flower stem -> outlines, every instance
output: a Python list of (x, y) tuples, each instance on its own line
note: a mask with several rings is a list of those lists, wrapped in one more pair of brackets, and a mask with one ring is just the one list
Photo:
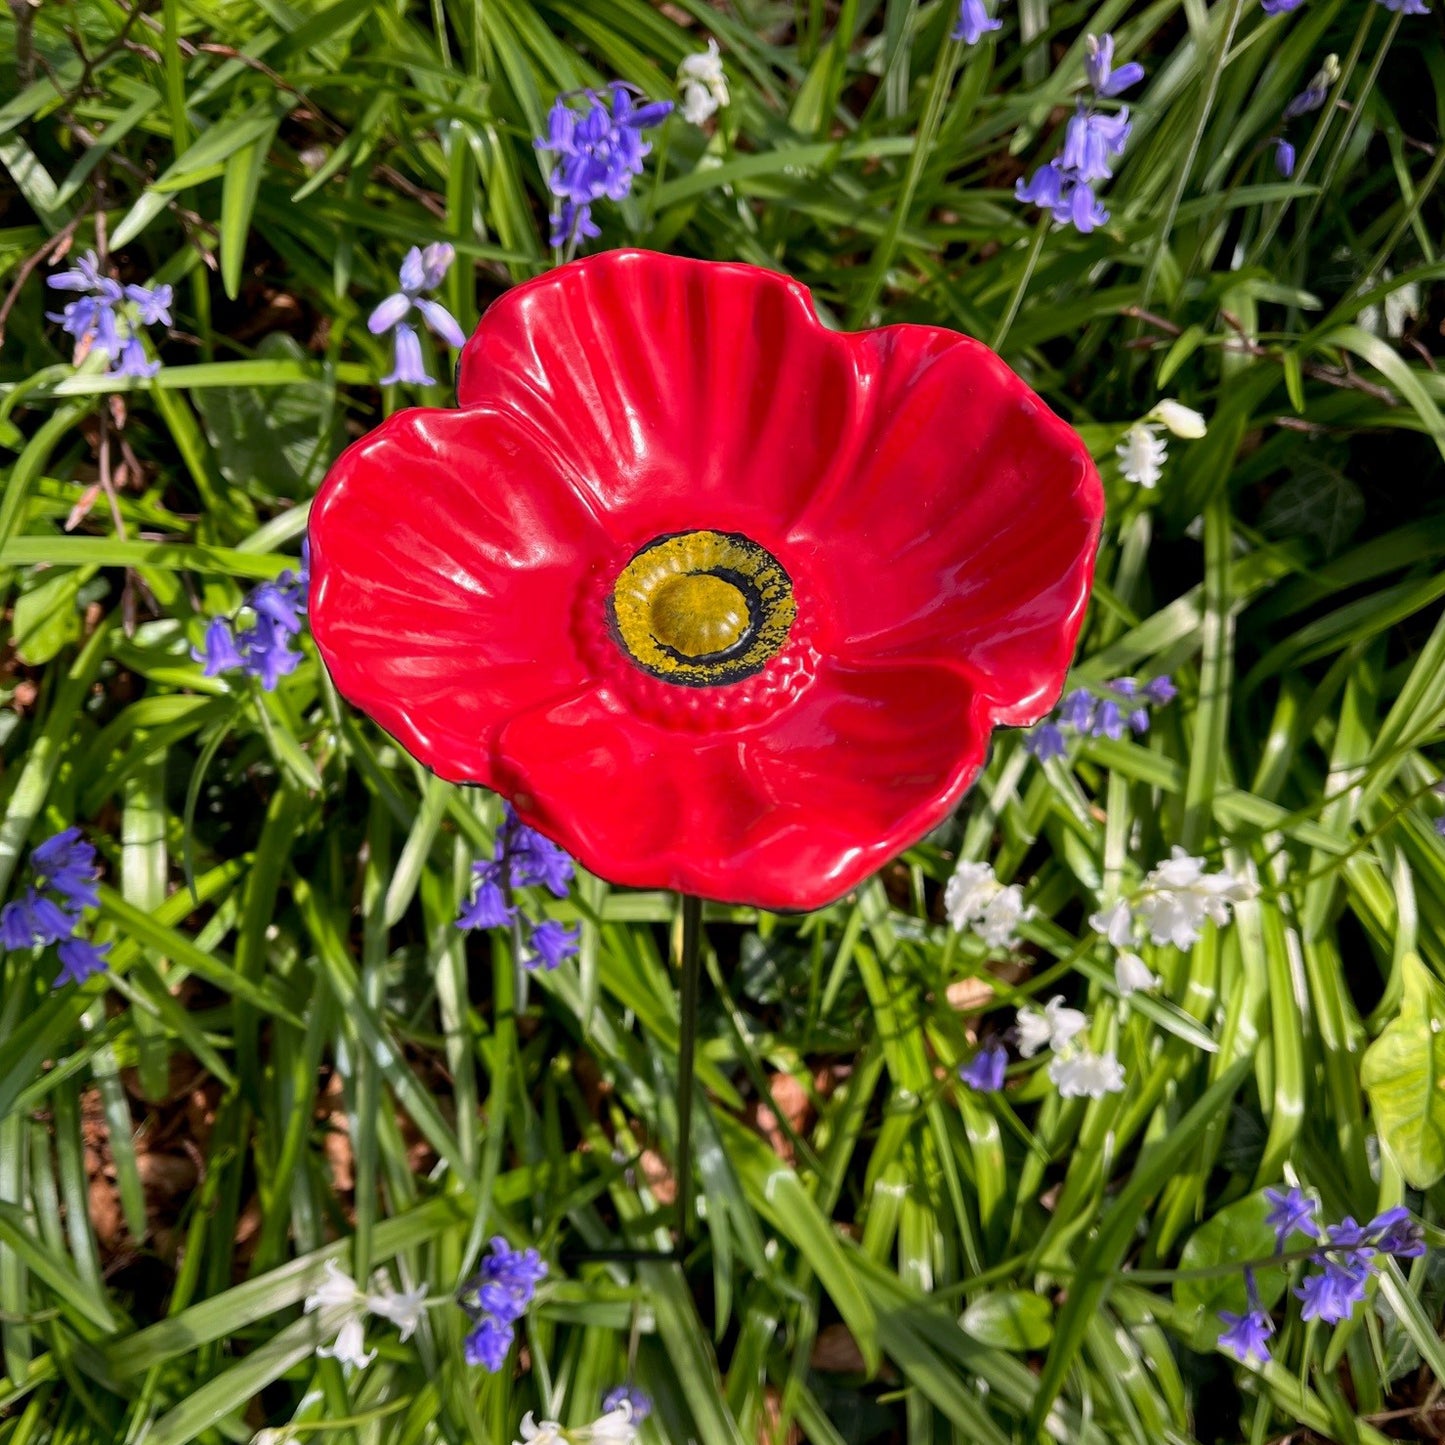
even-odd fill
[(682, 895), (682, 924), (679, 959), (680, 985), (680, 1025), (677, 1072), (677, 1151), (675, 1163), (678, 1233), (677, 1255), (680, 1263), (685, 1261), (693, 1222), (692, 1129), (696, 1034), (700, 978), (702, 899), (688, 895)]
[(1051, 224), (1051, 214), (1046, 210), (1039, 216), (1035, 235), (1024, 270), (1012, 295), (1008, 308), (990, 342), (990, 348), (996, 352), (1000, 350), (1017, 315), (1023, 299), (1038, 263)]

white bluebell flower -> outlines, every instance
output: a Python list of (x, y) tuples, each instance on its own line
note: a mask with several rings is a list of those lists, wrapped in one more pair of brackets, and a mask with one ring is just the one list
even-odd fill
[(1049, 1063), (1048, 1074), (1063, 1098), (1086, 1097), (1098, 1099), (1107, 1094), (1123, 1092), (1126, 1071), (1113, 1053), (1097, 1053), (1085, 1047), (1056, 1055)]

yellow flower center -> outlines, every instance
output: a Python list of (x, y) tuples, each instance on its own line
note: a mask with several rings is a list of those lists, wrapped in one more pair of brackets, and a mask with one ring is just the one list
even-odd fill
[(740, 640), (750, 625), (750, 612), (744, 592), (723, 577), (704, 573), (677, 576), (662, 584), (650, 600), (650, 624), (653, 637), (662, 645), (690, 660), (726, 651)]
[(700, 530), (657, 537), (637, 552), (618, 575), (607, 602), (608, 630), (616, 643), (634, 664), (655, 677), (684, 686), (710, 686), (733, 682), (757, 673), (786, 643), (796, 611), (790, 577), (772, 554), (743, 535)]

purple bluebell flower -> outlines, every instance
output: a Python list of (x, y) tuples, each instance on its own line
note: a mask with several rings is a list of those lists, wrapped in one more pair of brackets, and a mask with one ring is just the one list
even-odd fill
[[(475, 897), (457, 920), (463, 929), (499, 927), (512, 923), (517, 911), (506, 904), (506, 887), (545, 886), (555, 897), (564, 898), (575, 873), (572, 861), (565, 851), (522, 822), (508, 802), (496, 835), (493, 858), (473, 864), (473, 872), (480, 881)], [(540, 939), (541, 959), (550, 969), (575, 950), (575, 929), (569, 949), (565, 930), (558, 924), (550, 926)], [(527, 965), (535, 967), (536, 956)]]
[(1066, 696), (1059, 711), (1059, 720), (1062, 725), (1080, 732), (1087, 732), (1092, 724), (1096, 700), (1093, 694), (1085, 689), (1077, 689)]
[(1060, 159), (1064, 172), (1075, 176), (1077, 180), (1091, 182), (1110, 178), (1112, 174), (1111, 159), (1122, 154), (1131, 131), (1127, 107), (1114, 116), (1092, 111), (1080, 106), (1067, 125), (1063, 150)]
[(136, 305), (142, 324), (148, 326), (160, 324), (169, 326), (173, 323), (170, 308), (173, 298), (173, 288), (167, 283), (150, 289), (131, 283), (124, 288), (124, 295)]
[(959, 1068), (959, 1077), (970, 1088), (979, 1092), (996, 1092), (1003, 1087), (1007, 1064), (1007, 1049), (997, 1041), (991, 1041), (981, 1047), (971, 1060)]
[(653, 1410), (653, 1403), (650, 1396), (634, 1385), (626, 1384), (616, 1386), (603, 1396), (601, 1408), (604, 1414), (617, 1410), (625, 1403), (630, 1409), (630, 1419), (633, 1424), (639, 1423), (649, 1417)]
[(1117, 696), (1127, 699), (1132, 699), (1140, 693), (1140, 688), (1136, 678), (1125, 676), (1113, 680), (1105, 684), (1106, 688)]
[(72, 890), (66, 900), (74, 909), (77, 916), (73, 916), (52, 900), (29, 889), (27, 900), (30, 928), (35, 942), (42, 946), (61, 942), (73, 936), (78, 926), (80, 905), (93, 906), (98, 905), (98, 896), (92, 883), (85, 888), (83, 898), (78, 890)]
[(223, 617), (215, 617), (207, 626), (203, 647), (191, 651), (192, 659), (204, 662), (203, 675), (209, 677), (244, 666), (244, 660), (237, 648), (230, 621)]
[(544, 920), (533, 927), (529, 940), (529, 951), (523, 962), (527, 968), (534, 968), (540, 965), (550, 971), (577, 953), (580, 939), (580, 928), (575, 926), (569, 929), (556, 920)]
[(97, 945), (91, 941), (77, 937), (71, 937), (59, 942), (58, 953), (62, 967), (52, 986), (58, 987), (67, 982), (80, 984), (108, 968), (104, 956), (112, 946), (109, 942)]
[(548, 243), (559, 248), (575, 240), (579, 242), (588, 239), (593, 239), (601, 235), (601, 229), (592, 218), (590, 203), (577, 203), (568, 199), (561, 203), (553, 219)]
[(60, 313), (47, 313), (48, 318), (55, 321), (79, 343), (88, 342), (107, 359), (110, 375), (148, 379), (160, 369), (160, 362), (148, 360), (139, 329), (124, 309), (128, 303), (135, 308), (141, 325), (171, 324), (172, 288), (166, 284), (151, 289), (134, 284), (126, 286), (101, 273), (96, 255), (92, 251), (77, 259), (73, 269), (56, 273), (47, 279), (47, 285), (56, 290), (85, 293), (66, 305)]
[(1415, 16), (1430, 14), (1430, 8), (1423, 0), (1378, 0), (1386, 9), (1406, 15)]
[(8, 951), (17, 951), (34, 947), (34, 932), (26, 900), (15, 900), (4, 905), (0, 910), (0, 945)]
[(8, 950), (18, 950), (58, 943), (72, 936), (77, 926), (77, 919), (68, 914), (52, 900), (43, 896), (32, 887), (19, 899), (5, 905), (0, 911), (0, 943)]
[(573, 862), (565, 850), (519, 821), (508, 806), (513, 831), (509, 844), (513, 883), (517, 886), (544, 886), (558, 899), (566, 897), (574, 876)]
[(502, 864), (492, 860), (483, 860), (472, 865), (472, 871), (479, 881), (475, 895), (458, 918), (456, 926), (463, 930), (499, 928), (510, 925), (516, 910), (508, 906), (502, 882)]
[(1433, 826), (1434, 830), (1440, 837), (1445, 837), (1445, 814), (1434, 819)]
[(237, 632), (231, 620), (220, 616), (208, 622), (202, 649), (192, 649), (192, 658), (203, 663), (206, 677), (239, 670), (257, 678), (265, 691), (274, 691), (281, 677), (293, 673), (302, 660), (302, 653), (291, 645), (303, 630), (309, 582), (309, 551), (303, 543), (300, 574), (287, 569), (274, 581), (260, 583), (248, 594), (242, 607), (254, 613), (254, 624)]
[(1129, 712), (1127, 716), (1127, 722), (1130, 729), (1135, 735), (1143, 735), (1149, 731), (1151, 720), (1146, 708), (1137, 708)]
[(1082, 180), (1078, 180), (1073, 183), (1066, 202), (1055, 208), (1054, 214), (1055, 220), (1061, 223), (1070, 223), (1082, 234), (1089, 234), (1109, 220), (1110, 213), (1095, 196), (1091, 186)]
[(1339, 75), (1338, 64), (1328, 64), (1316, 73), (1306, 88), (1289, 102), (1282, 113), (1282, 120), (1288, 121), (1319, 110), (1326, 102), (1331, 87)]
[[(661, 123), (674, 108), (671, 100), (635, 105), (632, 86), (614, 81), (605, 92), (591, 91), (559, 95), (549, 113), (547, 133), (533, 141), (536, 147), (554, 160), (547, 179), (548, 188), (559, 203), (552, 224), (551, 239), (554, 246), (569, 246), (600, 233), (591, 216), (591, 205), (600, 199), (623, 200), (630, 192), (633, 179), (642, 173), (644, 159), (651, 149), (640, 133)], [(570, 102), (579, 97), (587, 107), (579, 116)]]
[(1123, 736), (1124, 722), (1119, 706), (1112, 698), (1103, 698), (1099, 700), (1089, 732), (1091, 736), (1118, 740)]
[(1366, 1233), (1373, 1238), (1375, 1250), (1398, 1259), (1424, 1256), (1426, 1247), (1421, 1226), (1413, 1220), (1406, 1208), (1400, 1206), (1381, 1213), (1365, 1227)]
[(138, 335), (133, 333), (122, 342), (118, 361), (112, 368), (111, 375), (148, 379), (156, 374), (160, 368), (161, 362), (148, 360), (143, 343)]
[(1167, 704), (1177, 695), (1177, 689), (1168, 675), (1160, 675), (1143, 686), (1142, 696), (1155, 706)]
[(80, 292), (90, 292), (118, 303), (124, 292), (119, 284), (101, 273), (96, 253), (92, 250), (75, 259), (74, 269), (55, 273), (48, 278), (47, 283), (52, 289)]
[(488, 1242), (492, 1254), (480, 1264), (480, 1277), (486, 1281), (496, 1282), (524, 1297), (523, 1306), (530, 1303), (536, 1288), (546, 1277), (549, 1271), (546, 1263), (535, 1248), (512, 1249), (503, 1236), (495, 1236)]
[(547, 1275), (547, 1266), (535, 1249), (513, 1250), (501, 1236), (490, 1240), (491, 1254), (481, 1262), (478, 1272), (463, 1286), (459, 1299), (475, 1324), (465, 1340), (465, 1356), (469, 1364), (479, 1364), (494, 1373), (502, 1367), (514, 1336), (514, 1326), (533, 1300), (537, 1286)]
[(489, 1316), (483, 1316), (465, 1337), (464, 1346), (464, 1359), (470, 1365), (479, 1365), (494, 1374), (502, 1369), (514, 1338), (514, 1330), (511, 1324), (504, 1324)]
[(956, 25), (950, 33), (950, 39), (959, 40), (970, 46), (976, 44), (984, 33), (1002, 29), (1002, 20), (990, 18), (982, 0), (960, 0), (959, 16)]
[(298, 597), (295, 591), (276, 582), (262, 582), (250, 594), (249, 605), (256, 613), (269, 619), (278, 630), (288, 635), (298, 635), (302, 630), (303, 624), (299, 613), (304, 610), (304, 601)]
[(1335, 1324), (1350, 1319), (1356, 1304), (1365, 1298), (1370, 1271), (1365, 1265), (1326, 1259), (1320, 1272), (1306, 1276), (1294, 1293), (1302, 1301), (1301, 1318), (1306, 1321), (1318, 1318), (1324, 1323)]
[(1253, 1271), (1245, 1269), (1245, 1278), (1249, 1297), (1247, 1311), (1241, 1314), (1221, 1309), (1218, 1316), (1225, 1329), (1221, 1332), (1218, 1342), (1219, 1348), (1231, 1354), (1242, 1363), (1248, 1363), (1252, 1358), (1262, 1364), (1270, 1360), (1268, 1340), (1274, 1331), (1274, 1325), (1268, 1313), (1262, 1308)]
[(244, 669), (259, 680), (264, 691), (275, 691), (281, 678), (294, 672), (302, 659), (302, 654), (290, 648), (291, 634), (267, 614), (258, 614), (255, 624), (240, 633), (237, 640), (244, 657)]
[(95, 882), (96, 853), (94, 846), (84, 838), (80, 827), (72, 826), (39, 844), (30, 854), (30, 863), (39, 886), (58, 892), (73, 911), (78, 912), (83, 908), (99, 906), (99, 897)]
[(1266, 14), (1273, 15), (1294, 12), (1305, 0), (1261, 0), (1261, 7)]
[(1265, 1222), (1276, 1231), (1276, 1251), (1283, 1254), (1287, 1239), (1292, 1233), (1299, 1232), (1313, 1239), (1321, 1237), (1316, 1219), (1316, 1203), (1298, 1188), (1290, 1187), (1284, 1190), (1268, 1188), (1263, 1192), (1271, 1207)]
[(394, 369), (381, 378), (381, 384), (388, 385), (401, 383), (415, 385), (433, 385), (435, 380), (428, 373), (423, 356), (419, 335), (413, 327), (403, 322), (396, 325), (393, 332), (394, 354)]
[(1039, 168), (1026, 183), (1021, 177), (1015, 184), (1015, 195), (1019, 201), (1036, 205), (1042, 209), (1053, 209), (1058, 206), (1065, 188), (1065, 178), (1057, 159)]
[(1088, 36), (1085, 64), (1089, 82), (1096, 95), (1102, 98), (1116, 97), (1144, 79), (1145, 73), (1143, 66), (1136, 62), (1129, 62), (1115, 70), (1112, 65), (1115, 41), (1112, 35), (1107, 33), (1100, 37)]
[(1026, 737), (1024, 744), (1026, 750), (1040, 762), (1045, 762), (1052, 758), (1064, 756), (1066, 750), (1063, 732), (1058, 725), (1051, 721), (1045, 721), (1036, 726)]
[(405, 383), (419, 385), (433, 385), (433, 379), (427, 374), (417, 329), (405, 319), (415, 310), (430, 331), (455, 350), (464, 346), (466, 338), (457, 321), (445, 307), (421, 294), (440, 285), (455, 258), (455, 250), (449, 243), (437, 242), (423, 248), (412, 246), (402, 261), (398, 275), (401, 289), (383, 299), (368, 318), (368, 328), (375, 336), (394, 331), (395, 366), (392, 372), (382, 379), (383, 384)]

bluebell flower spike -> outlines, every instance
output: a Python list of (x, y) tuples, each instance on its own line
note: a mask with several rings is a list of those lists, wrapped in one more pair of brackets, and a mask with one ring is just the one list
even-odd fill
[[(631, 85), (615, 81), (603, 92), (589, 90), (557, 97), (550, 111), (545, 135), (535, 138), (534, 146), (552, 159), (546, 185), (558, 203), (552, 218), (550, 241), (555, 248), (573, 247), (601, 233), (592, 216), (592, 206), (601, 199), (624, 200), (651, 149), (640, 133), (662, 123), (675, 107), (671, 100), (636, 104)], [(580, 115), (571, 103), (579, 97), (587, 107)]]
[(149, 379), (159, 371), (161, 363), (146, 356), (142, 327), (172, 324), (170, 308), (174, 296), (171, 286), (164, 284), (151, 288), (130, 284), (125, 286), (101, 272), (97, 255), (92, 250), (76, 260), (73, 268), (50, 275), (46, 284), (54, 290), (83, 293), (57, 313), (45, 313), (79, 344), (86, 344), (106, 358), (110, 376)]

